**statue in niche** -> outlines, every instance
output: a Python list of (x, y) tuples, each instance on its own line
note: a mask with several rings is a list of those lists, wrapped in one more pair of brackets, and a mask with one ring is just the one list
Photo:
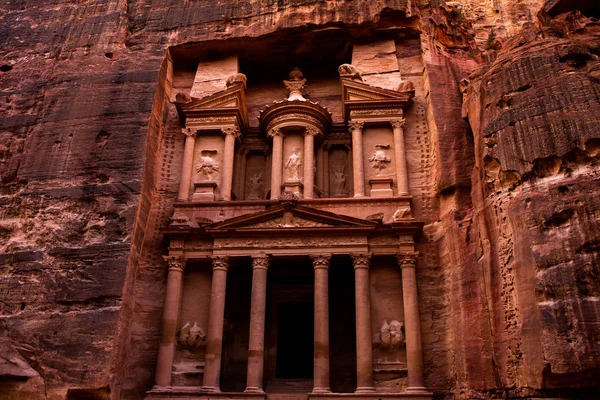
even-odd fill
[(201, 152), (200, 163), (197, 165), (196, 170), (200, 175), (200, 179), (205, 182), (213, 182), (214, 180), (212, 175), (219, 171), (219, 164), (213, 159), (212, 155), (217, 153), (217, 150), (202, 150)]
[(205, 333), (197, 324), (195, 321), (193, 326), (190, 326), (190, 322), (187, 322), (181, 329), (179, 333), (178, 342), (183, 346), (191, 349), (195, 349), (204, 346), (207, 337)]
[(303, 163), (302, 158), (300, 154), (300, 149), (295, 148), (285, 164), (285, 168), (287, 173), (287, 181), (296, 181), (300, 180), (300, 175)]
[(389, 349), (394, 350), (400, 347), (404, 344), (405, 340), (404, 335), (402, 331), (404, 327), (403, 323), (396, 320), (392, 320), (389, 325), (385, 319), (380, 331), (380, 339), (381, 345), (385, 348)]
[(346, 182), (345, 164), (338, 164), (333, 166), (333, 174), (332, 178), (333, 182), (333, 195), (338, 196), (346, 194), (346, 186), (347, 180)]
[(263, 186), (263, 172), (258, 172), (250, 175), (247, 181), (246, 186), (246, 198), (251, 200), (256, 199), (261, 199), (261, 194)]
[(376, 176), (379, 176), (382, 170), (386, 168), (389, 163), (391, 162), (391, 158), (387, 155), (383, 149), (389, 148), (389, 145), (378, 144), (375, 146), (376, 150), (372, 156), (367, 160), (372, 163), (372, 167), (377, 171)]

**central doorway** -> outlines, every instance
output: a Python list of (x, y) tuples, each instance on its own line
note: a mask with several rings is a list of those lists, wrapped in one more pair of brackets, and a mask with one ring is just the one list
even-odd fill
[(277, 354), (276, 365), (276, 379), (312, 379), (313, 371), (313, 349), (314, 343), (313, 339), (314, 325), (313, 311), (314, 307), (313, 302), (283, 302), (278, 304)]

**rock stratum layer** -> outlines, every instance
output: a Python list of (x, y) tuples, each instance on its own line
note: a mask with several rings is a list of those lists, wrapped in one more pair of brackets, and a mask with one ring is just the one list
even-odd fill
[(592, 0), (464, 1), (423, 0), (331, 1), (165, 1), (160, 3), (133, 0), (106, 2), (88, 1), (6, 2), (0, 5), (0, 263), (0, 399), (140, 399), (152, 385), (165, 287), (164, 242), (159, 229), (167, 223), (176, 196), (183, 144), (173, 107), (172, 59), (196, 43), (226, 44), (335, 27), (357, 31), (401, 29), (418, 34), (423, 70), (426, 126), (422, 134), (430, 153), (420, 155), (434, 172), (413, 205), (430, 209), (418, 249), (427, 255), (427, 266), (418, 272), (426, 383), (438, 398), (574, 397), (594, 394), (600, 374), (599, 238), (600, 70), (600, 13)]

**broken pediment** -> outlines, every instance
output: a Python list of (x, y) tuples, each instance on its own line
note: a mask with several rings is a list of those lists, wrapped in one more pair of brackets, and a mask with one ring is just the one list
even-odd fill
[(245, 88), (245, 80), (241, 78), (229, 81), (227, 89), (218, 92), (202, 98), (196, 98), (185, 95), (177, 95), (175, 104), (181, 120), (185, 123), (187, 127), (206, 124), (210, 124), (215, 122), (215, 118), (220, 119), (229, 118), (233, 121), (237, 122), (238, 126), (248, 128), (248, 118), (246, 105)]
[(375, 87), (356, 79), (341, 78), (342, 92), (342, 97), (344, 117), (346, 120), (359, 118), (363, 116), (367, 117), (371, 115), (402, 115), (405, 110), (412, 104), (412, 100), (415, 94), (414, 87), (404, 81), (400, 82), (398, 90), (392, 90)]

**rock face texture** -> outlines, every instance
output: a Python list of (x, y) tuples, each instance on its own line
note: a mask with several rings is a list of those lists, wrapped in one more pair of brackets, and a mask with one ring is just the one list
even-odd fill
[[(571, 398), (597, 395), (600, 366), (599, 176), (600, 138), (600, 11), (593, 0), (484, 0), (268, 1), (89, 1), (3, 2), (0, 11), (0, 399), (140, 399), (152, 387), (166, 280), (162, 227), (168, 225), (178, 188), (184, 140), (174, 103), (177, 86), (192, 88), (198, 59), (204, 55), (257, 42), (262, 53), (285, 57), (289, 48), (276, 46), (301, 34), (307, 46), (325, 46), (333, 40), (311, 42), (311, 32), (340, 28), (330, 36), (357, 45), (390, 30), (409, 38), (395, 49), (401, 75), (416, 85), (413, 121), (420, 128), (406, 131), (409, 171), (421, 171), (411, 176), (414, 215), (427, 224), (416, 245), (426, 261), (417, 274), (426, 383), (438, 398)], [(373, 55), (389, 61), (389, 53)]]

